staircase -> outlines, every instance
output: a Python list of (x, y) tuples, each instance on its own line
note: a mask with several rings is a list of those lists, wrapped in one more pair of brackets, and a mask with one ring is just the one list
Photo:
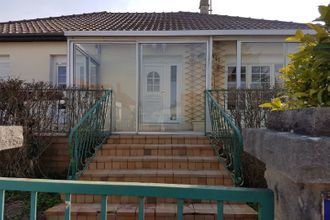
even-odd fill
[[(107, 141), (98, 151), (96, 156), (89, 165), (87, 170), (81, 175), (80, 180), (93, 181), (145, 182), (150, 183), (186, 184), (195, 185), (211, 185), (234, 186), (233, 182), (230, 175), (223, 165), (218, 162), (213, 149), (210, 145), (208, 138), (204, 136), (154, 135), (145, 136), (143, 135), (112, 135)], [(138, 205), (138, 198), (134, 197), (116, 196), (108, 196), (108, 215), (109, 219), (137, 219)], [(72, 195), (72, 219), (100, 219), (100, 197), (91, 195)], [(153, 198), (147, 198), (145, 204), (145, 219), (165, 219), (172, 220), (176, 219), (176, 201), (173, 199)], [(185, 201), (184, 214), (184, 219), (204, 220), (209, 219), (216, 219), (217, 208), (214, 202), (200, 201)], [(225, 219), (241, 219), (248, 220), (257, 219), (256, 212), (247, 205), (228, 203), (224, 205)], [(47, 210), (45, 214), (47, 220), (63, 219), (65, 204), (61, 204)]]

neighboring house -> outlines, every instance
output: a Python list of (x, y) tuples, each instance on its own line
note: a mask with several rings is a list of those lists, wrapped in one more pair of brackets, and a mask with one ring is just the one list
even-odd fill
[(47, 81), (59, 86), (101, 87), (113, 90), (115, 103), (113, 130), (117, 132), (143, 132), (204, 131), (204, 90), (212, 88), (250, 88), (273, 87), (279, 82), (279, 69), (289, 62), (286, 55), (297, 48), (296, 43), (286, 43), (285, 39), (299, 28), (307, 32), (311, 32), (306, 25), (297, 23), (238, 17), (211, 14), (201, 5), (201, 13), (183, 12), (149, 13), (117, 13), (103, 12), (6, 22), (0, 23), (0, 78), (16, 77), (27, 80), (40, 80)]

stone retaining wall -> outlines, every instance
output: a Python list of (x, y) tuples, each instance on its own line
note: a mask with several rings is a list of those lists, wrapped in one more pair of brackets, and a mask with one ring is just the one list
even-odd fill
[[(320, 112), (315, 113), (313, 109), (306, 115), (301, 114), (302, 119), (295, 117), (285, 120), (288, 115), (294, 115), (294, 112), (286, 112), (283, 116), (280, 112), (272, 113), (270, 124), (268, 123), (269, 127), (277, 130), (265, 129), (245, 129), (243, 132), (244, 145), (245, 151), (262, 161), (266, 164), (265, 178), (266, 178), (268, 187), (274, 191), (275, 196), (276, 220), (300, 220), (321, 219), (322, 207), (322, 199), (321, 194), (325, 191), (330, 191), (330, 136), (324, 136), (328, 131), (330, 125), (323, 127), (326, 129), (320, 130), (320, 129), (328, 119), (327, 113), (323, 113), (324, 119), (317, 122), (314, 116), (321, 117)], [(309, 124), (313, 129), (300, 129)], [(276, 116), (278, 116), (278, 121), (276, 126)], [(277, 131), (282, 129), (290, 131)], [(296, 123), (292, 123), (295, 119)]]

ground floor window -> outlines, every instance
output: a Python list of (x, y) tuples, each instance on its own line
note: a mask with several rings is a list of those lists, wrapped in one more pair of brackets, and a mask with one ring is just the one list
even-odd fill
[(67, 74), (67, 59), (66, 55), (53, 55), (55, 56), (51, 56), (51, 65), (50, 82), (55, 86), (61, 87), (62, 88), (66, 88), (67, 86), (68, 77)]

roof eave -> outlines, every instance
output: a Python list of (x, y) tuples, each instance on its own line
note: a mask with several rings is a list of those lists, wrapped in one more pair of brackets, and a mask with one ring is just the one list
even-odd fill
[[(297, 29), (270, 29), (266, 30), (254, 29), (248, 30), (191, 30), (169, 31), (67, 31), (63, 34), (68, 37), (83, 36), (103, 36), (101, 37), (108, 36), (142, 36), (140, 37), (149, 36), (163, 36), (161, 37), (170, 36), (254, 36), (252, 35), (261, 36), (283, 36), (294, 35)], [(308, 29), (304, 29), (303, 32), (307, 34), (315, 34), (314, 30)]]
[(24, 33), (20, 34), (0, 34), (0, 42), (21, 42), (48, 41), (66, 41), (67, 37), (63, 34), (65, 33), (37, 33), (33, 34), (29, 33)]

